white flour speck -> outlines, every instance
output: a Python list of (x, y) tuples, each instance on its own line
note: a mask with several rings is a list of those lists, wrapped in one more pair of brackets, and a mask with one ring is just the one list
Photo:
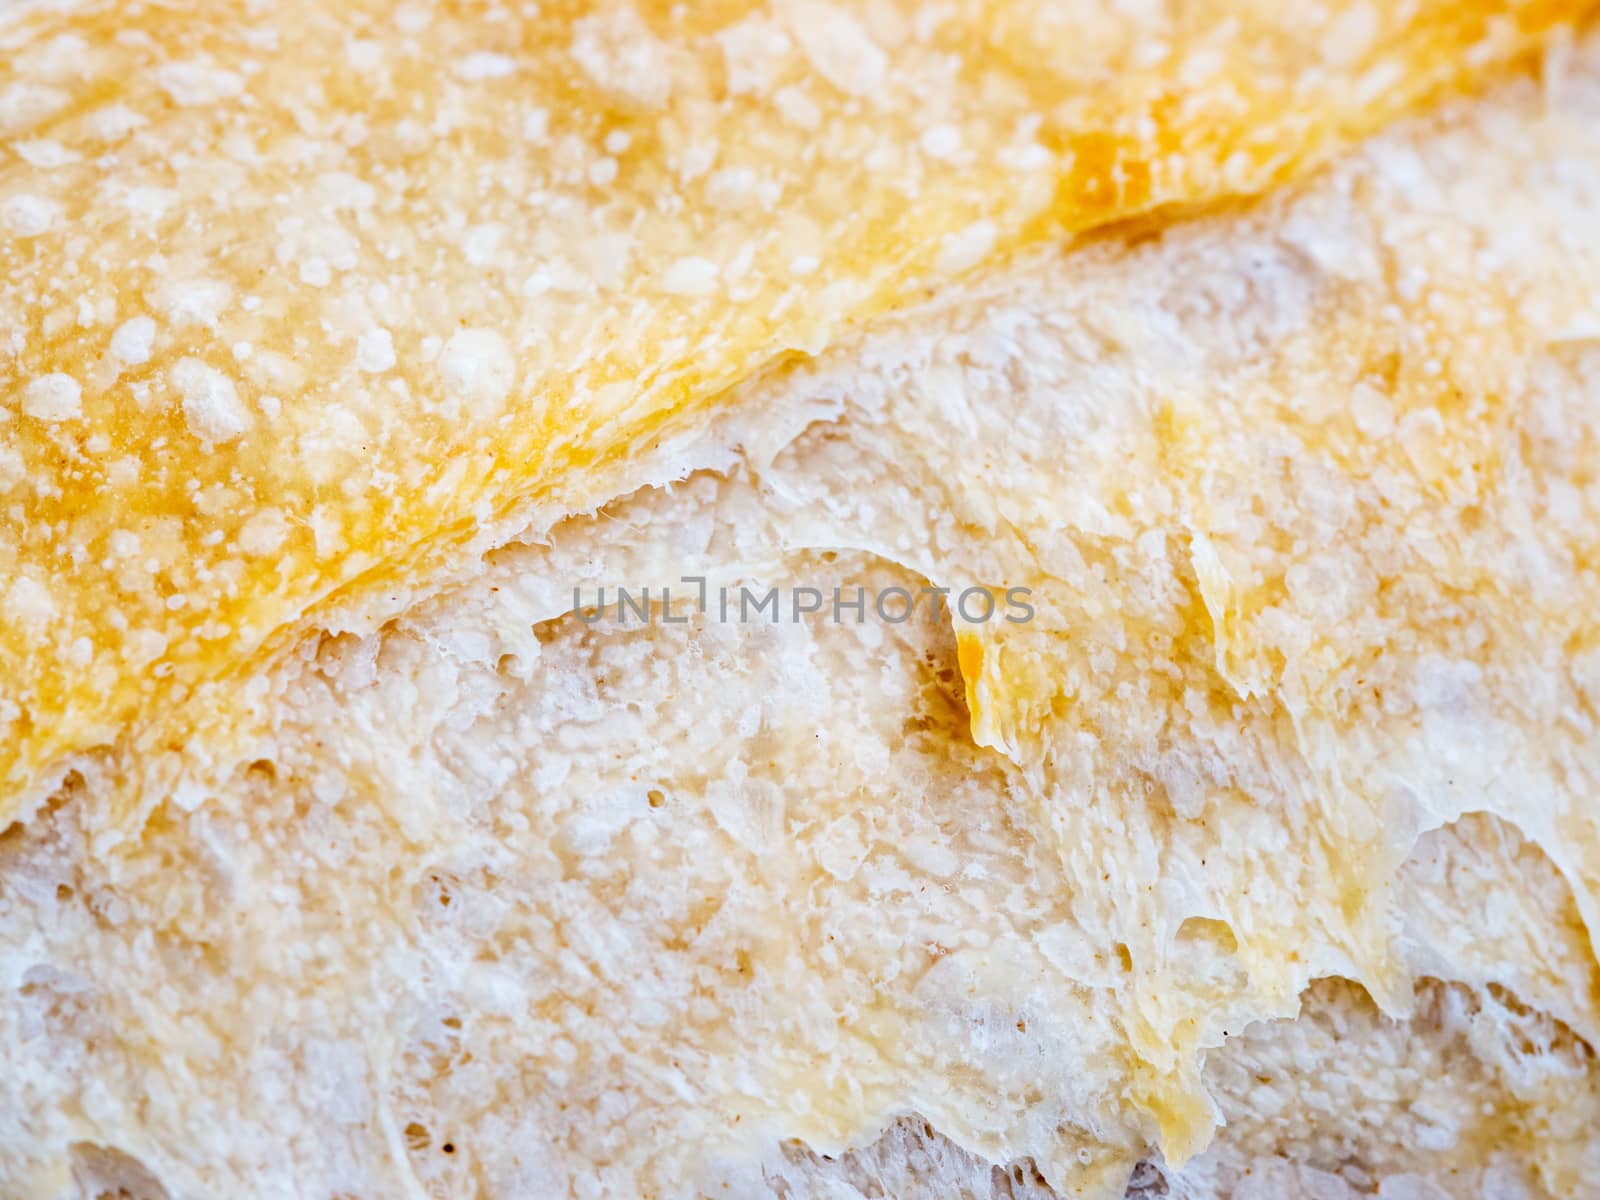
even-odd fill
[(81, 387), (77, 381), (64, 373), (56, 372), (32, 380), (23, 391), (22, 411), (28, 416), (43, 422), (55, 422), (74, 419), (81, 415)]
[(139, 365), (149, 361), (157, 328), (153, 319), (147, 316), (140, 316), (128, 320), (118, 327), (111, 337), (110, 349), (113, 356), (127, 365)]
[(190, 357), (181, 360), (172, 370), (171, 378), (181, 397), (183, 414), (191, 431), (206, 441), (225, 442), (244, 434), (252, 424), (250, 413), (240, 401), (233, 383), (226, 375), (198, 359)]

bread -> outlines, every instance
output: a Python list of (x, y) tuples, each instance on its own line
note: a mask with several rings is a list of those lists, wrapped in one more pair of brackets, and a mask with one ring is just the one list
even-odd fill
[[(592, 507), (643, 482), (627, 465), (657, 438), (691, 434), (717, 396), (740, 379), (1007, 251), (1144, 211), (1258, 190), (1407, 107), (1528, 51), (1587, 5), (1579, 0), (1433, 0), (1391, 11), (1332, 8), (1313, 24), (1272, 4), (1190, 6), (1166, 19), (1099, 3), (975, 5), (950, 13), (905, 2), (858, 16), (817, 3), (698, 14), (662, 3), (482, 12), (413, 5), (79, 3), (25, 6), (6, 21), (4, 137), (18, 146), (3, 185), (8, 238), (0, 318), (10, 332), (8, 473), (32, 487), (27, 512), (5, 526), (4, 770), (12, 816), (42, 799), (70, 756), (123, 737), (146, 753), (240, 718), (235, 677), (321, 624), (385, 618), (442, 571), (528, 526)], [(1040, 38), (1063, 44), (1063, 57), (1037, 61)]]
[[(1581, 4), (1301, 11), (1089, 5), (787, 12), (781, 25), (689, 11), (478, 12), (27, 8), (4, 20), (7, 256), (0, 311), (20, 337), (1, 374), (7, 619), (1, 628), (10, 826), (0, 848), (0, 1196), (794, 1196), (1585, 1197), (1597, 1176), (1595, 826), (1600, 410), (1600, 38), (1561, 34)], [(786, 175), (770, 213), (724, 202), (749, 154)], [(1034, 44), (1072, 45), (1072, 59), (1034, 68)], [(1428, 110), (1312, 166), (1425, 99)], [(966, 76), (925, 47), (974, 49)], [(164, 308), (152, 341), (128, 297)]]

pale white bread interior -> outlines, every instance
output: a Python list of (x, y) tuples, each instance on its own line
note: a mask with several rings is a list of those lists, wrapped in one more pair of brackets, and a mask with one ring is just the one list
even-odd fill
[[(818, 358), (757, 378), (687, 452), (707, 468), (486, 555), (476, 573), (373, 633), (310, 639), (290, 662), (243, 681), (271, 728), (241, 761), (146, 798), (151, 819), (132, 840), (91, 800), (148, 767), (101, 754), (0, 845), (0, 1195), (32, 1198), (119, 1186), (136, 1196), (1088, 1196), (1583, 1197), (1600, 1177), (1596, 913), (1600, 578), (1600, 42), (1587, 40), (1544, 72), (1376, 139), (1300, 190), (1254, 208), (1030, 259), (951, 291)], [(1039, 613), (1027, 626), (806, 622), (590, 624), (571, 614), (573, 590), (706, 576), (714, 587), (1030, 585)]]

